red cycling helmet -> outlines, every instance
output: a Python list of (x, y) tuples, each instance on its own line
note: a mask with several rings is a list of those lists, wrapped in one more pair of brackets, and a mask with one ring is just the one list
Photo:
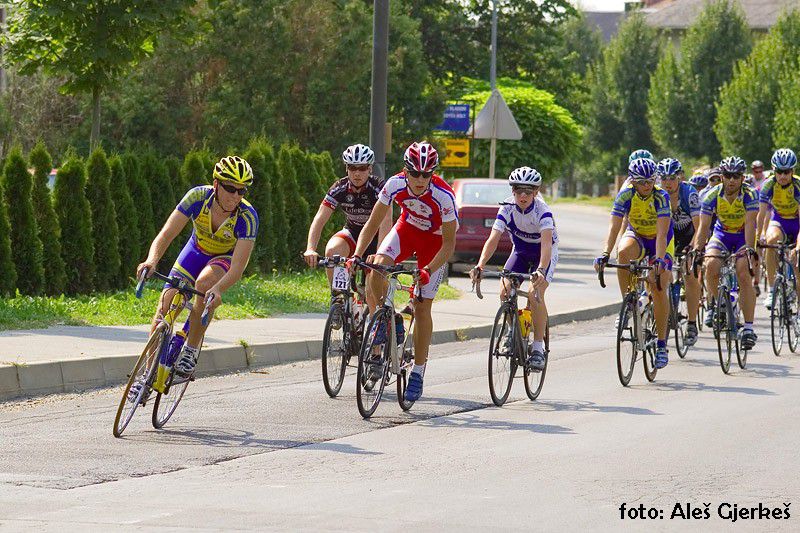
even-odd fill
[(410, 145), (405, 152), (404, 157), (404, 164), (407, 169), (419, 172), (432, 172), (438, 165), (438, 153), (434, 147), (426, 141), (415, 142)]

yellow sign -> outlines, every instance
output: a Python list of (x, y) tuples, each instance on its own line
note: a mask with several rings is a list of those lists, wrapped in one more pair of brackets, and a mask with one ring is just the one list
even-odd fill
[(443, 139), (441, 142), (445, 151), (445, 156), (440, 163), (443, 168), (469, 168), (470, 164), (470, 139)]

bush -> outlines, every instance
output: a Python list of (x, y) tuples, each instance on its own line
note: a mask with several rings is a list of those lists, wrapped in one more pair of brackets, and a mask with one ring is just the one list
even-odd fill
[(86, 194), (92, 213), (92, 230), (94, 249), (94, 260), (96, 269), (95, 282), (96, 289), (104, 292), (116, 287), (120, 274), (119, 229), (117, 221), (117, 215), (110, 188), (111, 168), (104, 150), (98, 146), (90, 155), (87, 166), (87, 177)]
[(267, 252), (267, 258), (263, 268), (266, 272), (276, 268), (283, 269), (288, 266), (289, 258), (289, 250), (286, 235), (288, 235), (288, 227), (285, 191), (281, 188), (278, 166), (273, 147), (265, 141), (259, 143), (264, 159), (265, 177), (269, 185), (269, 197), (266, 201), (268, 206), (268, 214), (259, 213), (262, 226), (266, 226), (266, 231), (258, 236), (256, 246), (266, 246)]
[(32, 178), (20, 147), (14, 147), (7, 156), (3, 169), (4, 185), (4, 196), (6, 205), (11, 207), (8, 212), (10, 227), (12, 257), (18, 274), (17, 287), (23, 295), (40, 295), (44, 289), (43, 247), (38, 235), (38, 230), (34, 214), (32, 200)]
[(34, 215), (36, 219), (39, 238), (42, 243), (44, 275), (44, 292), (48, 295), (58, 295), (64, 292), (66, 280), (65, 270), (61, 247), (61, 232), (59, 222), (54, 210), (52, 197), (48, 182), (50, 173), (52, 169), (52, 159), (44, 144), (39, 141), (29, 154), (30, 163), (34, 169), (34, 175), (32, 195)]
[(74, 155), (70, 155), (58, 171), (55, 186), (55, 210), (59, 220), (62, 232), (62, 253), (67, 277), (66, 294), (72, 295), (92, 292), (95, 274), (91, 208), (85, 194), (86, 172), (83, 161)]
[(269, 272), (269, 249), (262, 245), (273, 240), (268, 234), (271, 220), (268, 220), (270, 213), (268, 200), (271, 187), (266, 175), (265, 158), (257, 140), (253, 139), (249, 144), (248, 149), (244, 152), (243, 157), (250, 165), (254, 174), (253, 184), (249, 189), (247, 199), (259, 215), (259, 226), (254, 249), (248, 267), (249, 272), (259, 271)]
[(208, 184), (208, 174), (202, 158), (201, 153), (193, 150), (187, 153), (180, 170), (185, 188), (181, 194), (196, 186)]
[(127, 152), (122, 157), (123, 167), (132, 200), (137, 208), (137, 215), (140, 238), (140, 255), (142, 259), (147, 255), (152, 241), (156, 235), (150, 189), (148, 181), (142, 175), (140, 156), (131, 152)]
[(301, 254), (305, 249), (307, 231), (310, 223), (309, 216), (309, 206), (300, 190), (297, 179), (297, 172), (292, 155), (292, 148), (285, 143), (280, 149), (278, 155), (279, 187), (284, 195), (286, 219), (288, 226), (287, 238), (288, 258), (287, 267), (291, 269), (302, 268)]
[(129, 191), (129, 187), (121, 157), (116, 155), (109, 159), (112, 182), (111, 192), (117, 215), (117, 223), (119, 230), (120, 270), (116, 285), (121, 288), (127, 287), (129, 278), (135, 275), (135, 270), (142, 259), (140, 225), (139, 227), (138, 215)]
[[(0, 200), (0, 270), (4, 273), (0, 278), (0, 294), (7, 296), (13, 296), (15, 292), (17, 276), (11, 250), (10, 227), (5, 202)], [(0, 182), (0, 197), (3, 197), (3, 186)]]

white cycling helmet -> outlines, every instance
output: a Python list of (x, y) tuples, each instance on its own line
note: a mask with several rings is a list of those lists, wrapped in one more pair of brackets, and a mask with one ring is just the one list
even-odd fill
[(350, 145), (343, 153), (342, 158), (343, 162), (348, 165), (370, 165), (374, 163), (375, 155), (372, 149), (368, 146), (361, 144)]
[(512, 186), (516, 185), (533, 186), (541, 186), (542, 180), (541, 174), (535, 169), (527, 166), (523, 166), (512, 171), (508, 178), (508, 183)]

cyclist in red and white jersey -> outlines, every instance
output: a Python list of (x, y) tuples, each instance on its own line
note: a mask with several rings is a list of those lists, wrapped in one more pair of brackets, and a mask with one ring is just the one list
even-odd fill
[[(431, 306), (447, 267), (447, 262), (455, 249), (455, 236), (458, 225), (454, 193), (452, 189), (434, 170), (438, 164), (438, 154), (434, 147), (426, 141), (412, 143), (407, 149), (404, 156), (404, 171), (388, 179), (379, 195), (378, 201), (359, 236), (354, 255), (357, 259), (363, 255), (383, 219), (390, 210), (392, 202), (398, 203), (402, 211), (398, 220), (381, 243), (372, 261), (378, 264), (391, 266), (406, 260), (416, 253), (422, 301), (414, 304), (415, 325), (414, 342), (415, 362), (406, 390), (406, 400), (415, 401), (421, 396), (424, 372), (433, 328), (431, 313)], [(375, 295), (385, 295), (387, 287), (385, 279), (381, 276), (372, 276), (367, 290)], [(385, 339), (376, 339), (376, 344), (385, 342)]]

